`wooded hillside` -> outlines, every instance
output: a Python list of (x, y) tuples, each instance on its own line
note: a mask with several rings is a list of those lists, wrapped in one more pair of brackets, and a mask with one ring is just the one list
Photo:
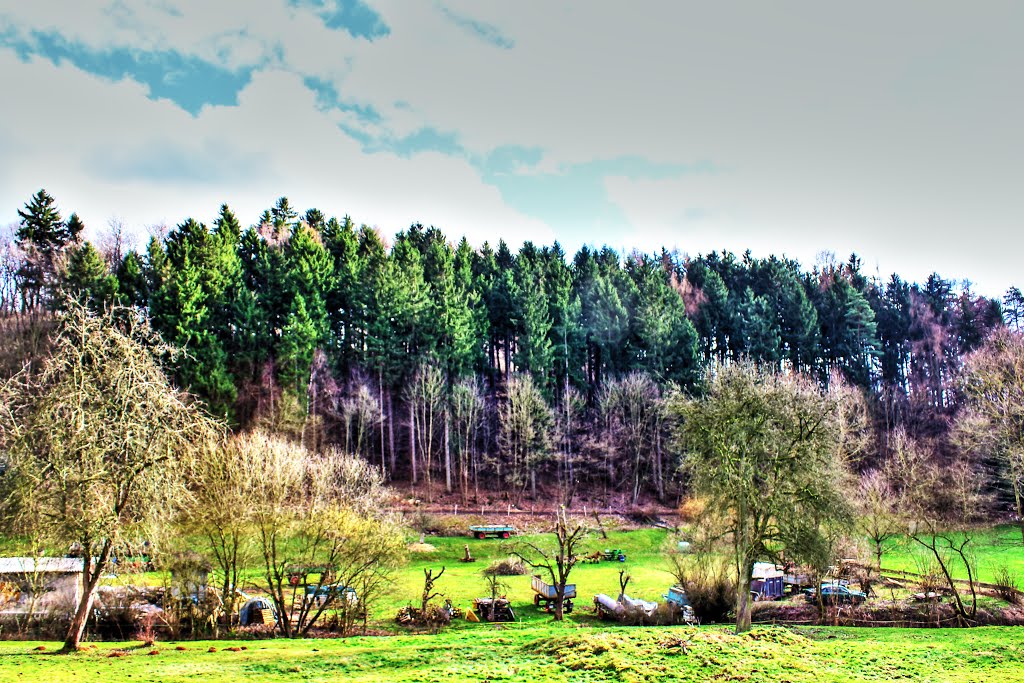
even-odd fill
[(653, 255), (584, 247), (570, 258), (558, 245), (453, 242), (438, 228), (414, 225), (389, 239), (377, 230), (310, 210), (300, 215), (283, 196), (254, 226), (243, 227), (225, 204), (209, 227), (190, 218), (137, 247), (124, 227), (114, 222), (91, 244), (77, 215), (64, 220), (53, 198), (41, 190), (20, 210), (21, 221), (0, 238), (0, 305), (4, 374), (45, 355), (48, 320), (72, 296), (97, 309), (119, 304), (144, 309), (163, 338), (187, 351), (171, 365), (176, 380), (240, 430), (260, 425), (300, 440), (315, 451), (333, 443), (380, 466), (388, 477), (445, 488), (470, 501), (482, 489), (500, 489), (515, 502), (541, 484), (558, 482), (566, 497), (581, 489), (617, 493), (634, 501), (651, 494), (665, 500), (677, 482), (678, 466), (669, 455), (666, 398), (672, 391), (698, 392), (706, 368), (743, 359), (780, 371), (796, 370), (863, 396), (866, 429), (884, 438), (860, 456), (866, 468), (898, 427), (943, 451), (949, 421), (962, 399), (957, 373), (996, 327), (1021, 327), (1024, 297), (1013, 288), (1001, 303), (934, 274), (921, 284), (868, 276), (855, 254), (843, 263), (826, 257), (811, 267), (783, 258), (717, 253), (694, 256), (665, 251)]

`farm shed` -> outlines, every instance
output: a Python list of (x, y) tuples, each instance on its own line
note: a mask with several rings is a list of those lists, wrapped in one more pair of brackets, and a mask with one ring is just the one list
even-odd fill
[(63, 614), (72, 612), (82, 598), (83, 560), (79, 558), (23, 557), (0, 558), (0, 615), (29, 614)]
[(275, 624), (277, 620), (276, 612), (272, 601), (264, 597), (254, 597), (246, 601), (239, 610), (239, 620), (241, 626), (247, 626), (260, 624), (269, 625)]
[(782, 597), (784, 590), (784, 572), (772, 563), (760, 562), (754, 564), (750, 591), (758, 594), (758, 599), (773, 599)]

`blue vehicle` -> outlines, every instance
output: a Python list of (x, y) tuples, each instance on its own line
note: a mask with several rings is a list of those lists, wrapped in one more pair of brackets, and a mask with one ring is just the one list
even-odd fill
[(807, 601), (813, 603), (818, 601), (818, 593), (820, 590), (821, 601), (830, 604), (845, 604), (858, 605), (863, 603), (867, 598), (866, 593), (849, 588), (849, 586), (838, 582), (827, 582), (821, 584), (818, 590), (812, 588), (804, 590), (805, 596)]
[(673, 585), (663, 597), (669, 605), (670, 605), (681, 614), (685, 623), (695, 625), (699, 623), (691, 606), (684, 588), (679, 585)]
[(311, 601), (315, 601), (319, 604), (323, 604), (331, 597), (333, 604), (346, 603), (351, 606), (358, 604), (358, 597), (355, 589), (350, 587), (337, 584), (331, 585), (307, 585), (305, 589), (306, 600)]

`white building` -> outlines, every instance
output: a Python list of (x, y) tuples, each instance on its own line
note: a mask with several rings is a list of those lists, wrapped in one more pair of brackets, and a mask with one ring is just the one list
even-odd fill
[(82, 579), (84, 561), (80, 558), (26, 557), (0, 558), (0, 615), (19, 615), (31, 612), (38, 614), (71, 614), (81, 600), (83, 590)]

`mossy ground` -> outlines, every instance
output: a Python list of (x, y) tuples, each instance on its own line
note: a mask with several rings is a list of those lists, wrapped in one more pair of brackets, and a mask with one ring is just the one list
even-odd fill
[(386, 681), (390, 683), (442, 681), (699, 681), (797, 682), (916, 681), (971, 683), (1024, 681), (1024, 646), (1019, 629), (925, 630), (762, 627), (737, 637), (726, 627), (596, 628), (577, 625), (523, 624), (510, 627), (483, 626), (431, 635), (293, 641), (186, 642), (179, 651), (173, 643), (158, 643), (153, 647), (105, 643), (69, 657), (36, 650), (37, 642), (0, 642), (0, 680), (33, 683), (59, 683), (91, 680), (119, 683), (145, 681), (168, 683), (201, 680), (212, 683), (243, 680), (332, 682), (337, 681)]

